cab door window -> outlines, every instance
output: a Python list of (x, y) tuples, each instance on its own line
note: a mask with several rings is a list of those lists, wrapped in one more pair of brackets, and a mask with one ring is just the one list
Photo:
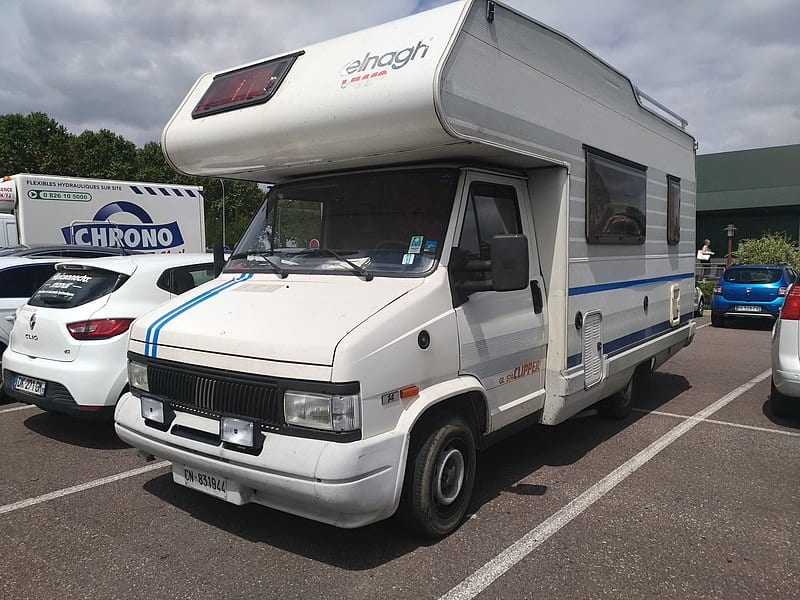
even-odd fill
[[(456, 269), (468, 261), (481, 260), (490, 260), (490, 246), (492, 238), (496, 235), (521, 233), (521, 223), (516, 190), (510, 186), (481, 182), (473, 182), (470, 187), (467, 205), (460, 239), (454, 255)], [(476, 280), (487, 279), (491, 276), (489, 272), (471, 272), (469, 279)]]

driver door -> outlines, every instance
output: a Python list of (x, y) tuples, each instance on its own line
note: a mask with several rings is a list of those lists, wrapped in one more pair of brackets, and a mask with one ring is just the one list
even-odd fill
[[(530, 286), (526, 289), (506, 292), (490, 291), (472, 292), (456, 309), (460, 349), (460, 373), (477, 377), (485, 388), (489, 406), (489, 431), (494, 431), (542, 408), (544, 403), (544, 377), (547, 342), (546, 327), (546, 302), (530, 208), (527, 203), (526, 187), (523, 180), (473, 172), (467, 174), (461, 206), (461, 230), (453, 253), (461, 260), (491, 260), (489, 244), (495, 234), (524, 234), (528, 240)], [(470, 275), (489, 279), (490, 273), (476, 273)]]

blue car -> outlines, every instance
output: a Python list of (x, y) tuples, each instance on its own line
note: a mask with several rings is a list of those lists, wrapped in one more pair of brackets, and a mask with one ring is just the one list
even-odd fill
[(798, 275), (795, 270), (787, 266), (753, 265), (732, 266), (725, 270), (718, 284), (714, 287), (711, 304), (711, 319), (713, 327), (724, 327), (726, 317), (777, 319), (790, 285), (797, 281)]

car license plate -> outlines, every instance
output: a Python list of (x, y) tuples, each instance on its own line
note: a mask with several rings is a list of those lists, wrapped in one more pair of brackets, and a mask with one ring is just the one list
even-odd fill
[(744, 312), (761, 312), (761, 307), (757, 306), (736, 305), (734, 309), (735, 311)]
[(13, 389), (41, 397), (45, 395), (46, 382), (40, 380), (19, 375), (16, 375), (13, 380)]
[(177, 483), (222, 499), (227, 500), (228, 482), (227, 478), (191, 467), (178, 464), (173, 464), (173, 480)]

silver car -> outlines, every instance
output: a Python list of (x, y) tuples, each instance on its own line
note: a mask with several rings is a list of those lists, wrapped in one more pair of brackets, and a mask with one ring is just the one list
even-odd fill
[(781, 416), (788, 416), (793, 413), (800, 414), (800, 284), (793, 284), (790, 288), (772, 332), (771, 355), (772, 381), (771, 396), (773, 414)]

